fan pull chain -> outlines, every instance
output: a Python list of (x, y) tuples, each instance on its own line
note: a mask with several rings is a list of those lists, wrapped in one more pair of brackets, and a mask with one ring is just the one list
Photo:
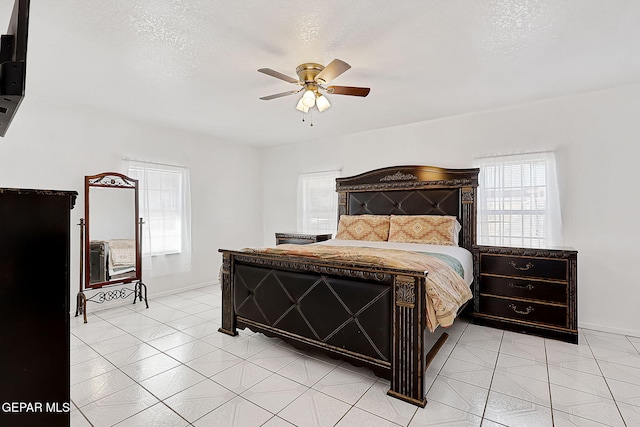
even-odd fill
[[(310, 126), (313, 126), (313, 119), (312, 112), (313, 111), (309, 110), (310, 118)], [(302, 112), (302, 122), (305, 122), (305, 112)]]
[[(313, 126), (313, 119), (312, 110), (309, 110), (310, 120), (310, 126)], [(305, 112), (302, 112), (302, 122), (305, 122)]]

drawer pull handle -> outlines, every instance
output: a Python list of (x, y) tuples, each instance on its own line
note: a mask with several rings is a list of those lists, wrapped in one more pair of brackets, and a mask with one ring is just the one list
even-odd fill
[(533, 263), (530, 262), (528, 263), (523, 267), (517, 266), (515, 262), (514, 261), (510, 261), (510, 263), (509, 263), (514, 269), (522, 271), (526, 271), (529, 270), (534, 267)]
[(531, 313), (534, 309), (533, 307), (529, 306), (524, 310), (518, 310), (515, 304), (510, 304), (509, 306), (515, 313), (527, 315)]
[(514, 284), (513, 282), (509, 282), (511, 283), (508, 283), (509, 287), (514, 288), (526, 289), (530, 291), (534, 289), (535, 287), (531, 284), (524, 285)]

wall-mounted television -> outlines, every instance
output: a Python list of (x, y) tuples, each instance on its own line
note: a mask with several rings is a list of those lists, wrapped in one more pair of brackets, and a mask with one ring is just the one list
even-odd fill
[(14, 6), (8, 27), (7, 34), (2, 35), (0, 41), (0, 136), (4, 137), (9, 126), (25, 94), (26, 63), (30, 0), (15, 0)]

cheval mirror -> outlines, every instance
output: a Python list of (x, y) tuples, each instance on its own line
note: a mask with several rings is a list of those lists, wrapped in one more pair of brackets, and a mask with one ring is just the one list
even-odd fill
[[(113, 172), (107, 172), (85, 177), (85, 218), (80, 220), (80, 284), (77, 298), (76, 317), (82, 313), (87, 324), (87, 301), (98, 303), (134, 296), (133, 303), (144, 300), (148, 309), (146, 285), (142, 282), (142, 260), (141, 237), (143, 220), (139, 217), (138, 198), (138, 180)], [(104, 286), (133, 284), (133, 289), (122, 287), (112, 290), (101, 290)], [(100, 290), (89, 298), (84, 294), (85, 290)]]

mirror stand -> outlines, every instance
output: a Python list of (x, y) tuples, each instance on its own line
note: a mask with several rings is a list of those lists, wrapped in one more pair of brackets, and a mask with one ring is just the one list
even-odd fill
[[(125, 299), (133, 295), (133, 303), (144, 301), (148, 309), (147, 288), (142, 281), (142, 252), (141, 248), (143, 219), (138, 216), (138, 180), (126, 176), (115, 172), (106, 172), (97, 175), (85, 176), (85, 218), (80, 220), (80, 270), (79, 289), (76, 302), (76, 317), (81, 314), (87, 324), (87, 302), (102, 303), (119, 299)], [(133, 289), (122, 286), (112, 290), (102, 290), (104, 286), (132, 284)], [(90, 289), (99, 290), (87, 299), (85, 291)]]

